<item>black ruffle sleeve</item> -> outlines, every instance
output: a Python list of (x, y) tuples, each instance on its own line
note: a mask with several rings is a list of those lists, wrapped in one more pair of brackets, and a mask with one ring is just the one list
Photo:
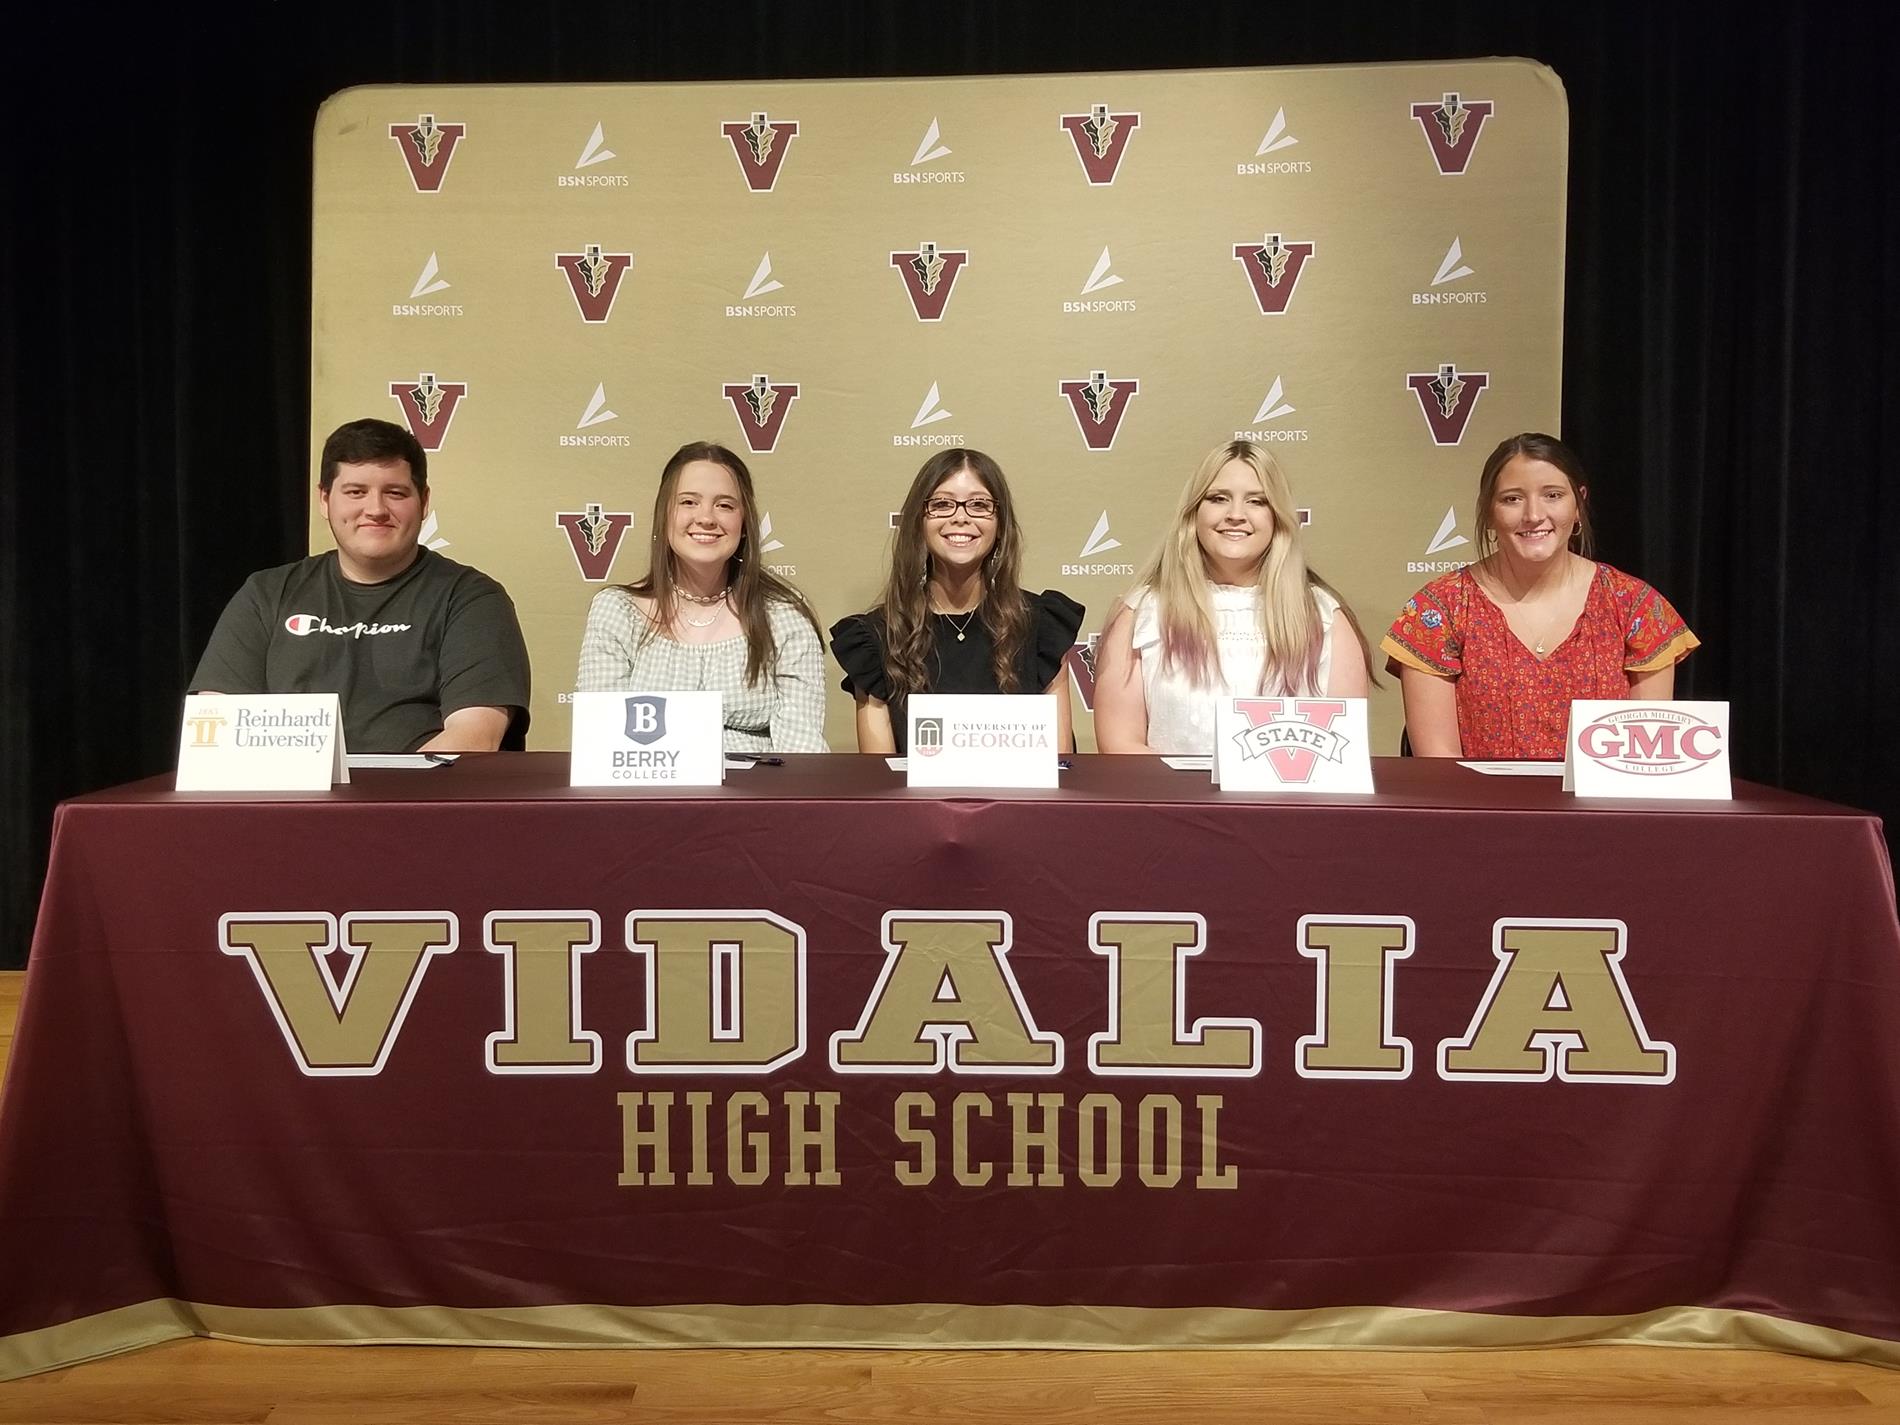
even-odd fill
[(1058, 591), (1047, 590), (1028, 597), (1034, 619), (1033, 650), (1035, 676), (1032, 691), (1039, 692), (1048, 687), (1062, 671), (1065, 658), (1073, 647), (1085, 614), (1085, 607)]
[(873, 613), (850, 615), (830, 628), (830, 649), (846, 675), (840, 687), (854, 696), (869, 696), (887, 703), (891, 701), (892, 691), (885, 669), (881, 618)]

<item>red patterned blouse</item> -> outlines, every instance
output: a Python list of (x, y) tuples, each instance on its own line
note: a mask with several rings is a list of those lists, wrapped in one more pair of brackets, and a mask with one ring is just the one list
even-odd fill
[(1584, 608), (1566, 639), (1541, 659), (1511, 631), (1502, 611), (1480, 587), (1468, 568), (1433, 581), (1407, 602), (1380, 645), (1395, 676), (1405, 667), (1454, 680), (1463, 756), (1483, 760), (1561, 760), (1571, 699), (1620, 698), (1627, 695), (1631, 674), (1665, 668), (1686, 656), (1700, 643), (1667, 600), (1644, 581), (1599, 563)]

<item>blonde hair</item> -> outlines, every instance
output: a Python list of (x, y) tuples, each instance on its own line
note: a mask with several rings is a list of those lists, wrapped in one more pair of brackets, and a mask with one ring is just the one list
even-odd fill
[(1209, 594), (1209, 579), (1196, 521), (1201, 503), (1221, 471), (1230, 462), (1240, 460), (1257, 475), (1273, 518), (1270, 545), (1257, 571), (1259, 625), (1264, 650), (1257, 692), (1299, 692), (1315, 688), (1325, 626), (1312, 589), (1326, 584), (1307, 566), (1300, 542), (1300, 527), (1287, 476), (1269, 452), (1247, 441), (1233, 441), (1211, 449), (1183, 489), (1174, 526), (1146, 568), (1142, 581), (1155, 603), (1159, 627), (1161, 669), (1174, 669), (1196, 686), (1213, 687), (1220, 681), (1216, 626)]

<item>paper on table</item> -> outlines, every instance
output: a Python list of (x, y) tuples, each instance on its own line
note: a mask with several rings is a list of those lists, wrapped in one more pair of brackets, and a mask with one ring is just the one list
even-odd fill
[(1562, 776), (1564, 771), (1562, 762), (1526, 761), (1460, 761), (1459, 765), (1486, 775), (1515, 776)]
[(1161, 760), (1172, 769), (1184, 771), (1211, 771), (1213, 762), (1211, 755), (1200, 756), (1164, 756)]
[(422, 769), (453, 764), (459, 754), (449, 753), (432, 754), (422, 753), (404, 754), (347, 754), (346, 764), (350, 769), (377, 768), (402, 769)]
[(908, 761), (907, 757), (897, 756), (891, 756), (884, 759), (888, 768), (894, 771), (901, 772), (907, 771)]

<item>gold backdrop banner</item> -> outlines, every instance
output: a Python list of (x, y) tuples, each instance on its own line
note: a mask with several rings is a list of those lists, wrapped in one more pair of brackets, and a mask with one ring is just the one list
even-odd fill
[[(685, 440), (715, 439), (741, 452), (756, 475), (768, 562), (803, 588), (827, 623), (873, 602), (887, 558), (890, 517), (921, 460), (945, 445), (985, 449), (1009, 473), (1027, 536), (1026, 586), (1060, 588), (1089, 607), (1083, 635), (1093, 637), (1160, 538), (1181, 484), (1213, 443), (1244, 434), (1269, 446), (1289, 470), (1314, 566), (1340, 588), (1374, 639), (1412, 589), (1471, 555), (1470, 504), (1483, 455), (1510, 432), (1555, 428), (1559, 412), (1567, 110), (1560, 80), (1529, 60), (1035, 77), (598, 86), (359, 88), (330, 99), (315, 134), (312, 460), (331, 427), (367, 414), (408, 421), (429, 452), (433, 501), (424, 541), (501, 579), (515, 599), (535, 665), (534, 746), (563, 747), (584, 611), (598, 588), (645, 572), (652, 498), (663, 460)], [(1070, 661), (1085, 749), (1093, 651), (1084, 644)], [(834, 748), (852, 747), (849, 699), (833, 691), (827, 727)], [(1380, 747), (1396, 744), (1396, 688), (1374, 695)], [(330, 542), (312, 497), (312, 549)]]

